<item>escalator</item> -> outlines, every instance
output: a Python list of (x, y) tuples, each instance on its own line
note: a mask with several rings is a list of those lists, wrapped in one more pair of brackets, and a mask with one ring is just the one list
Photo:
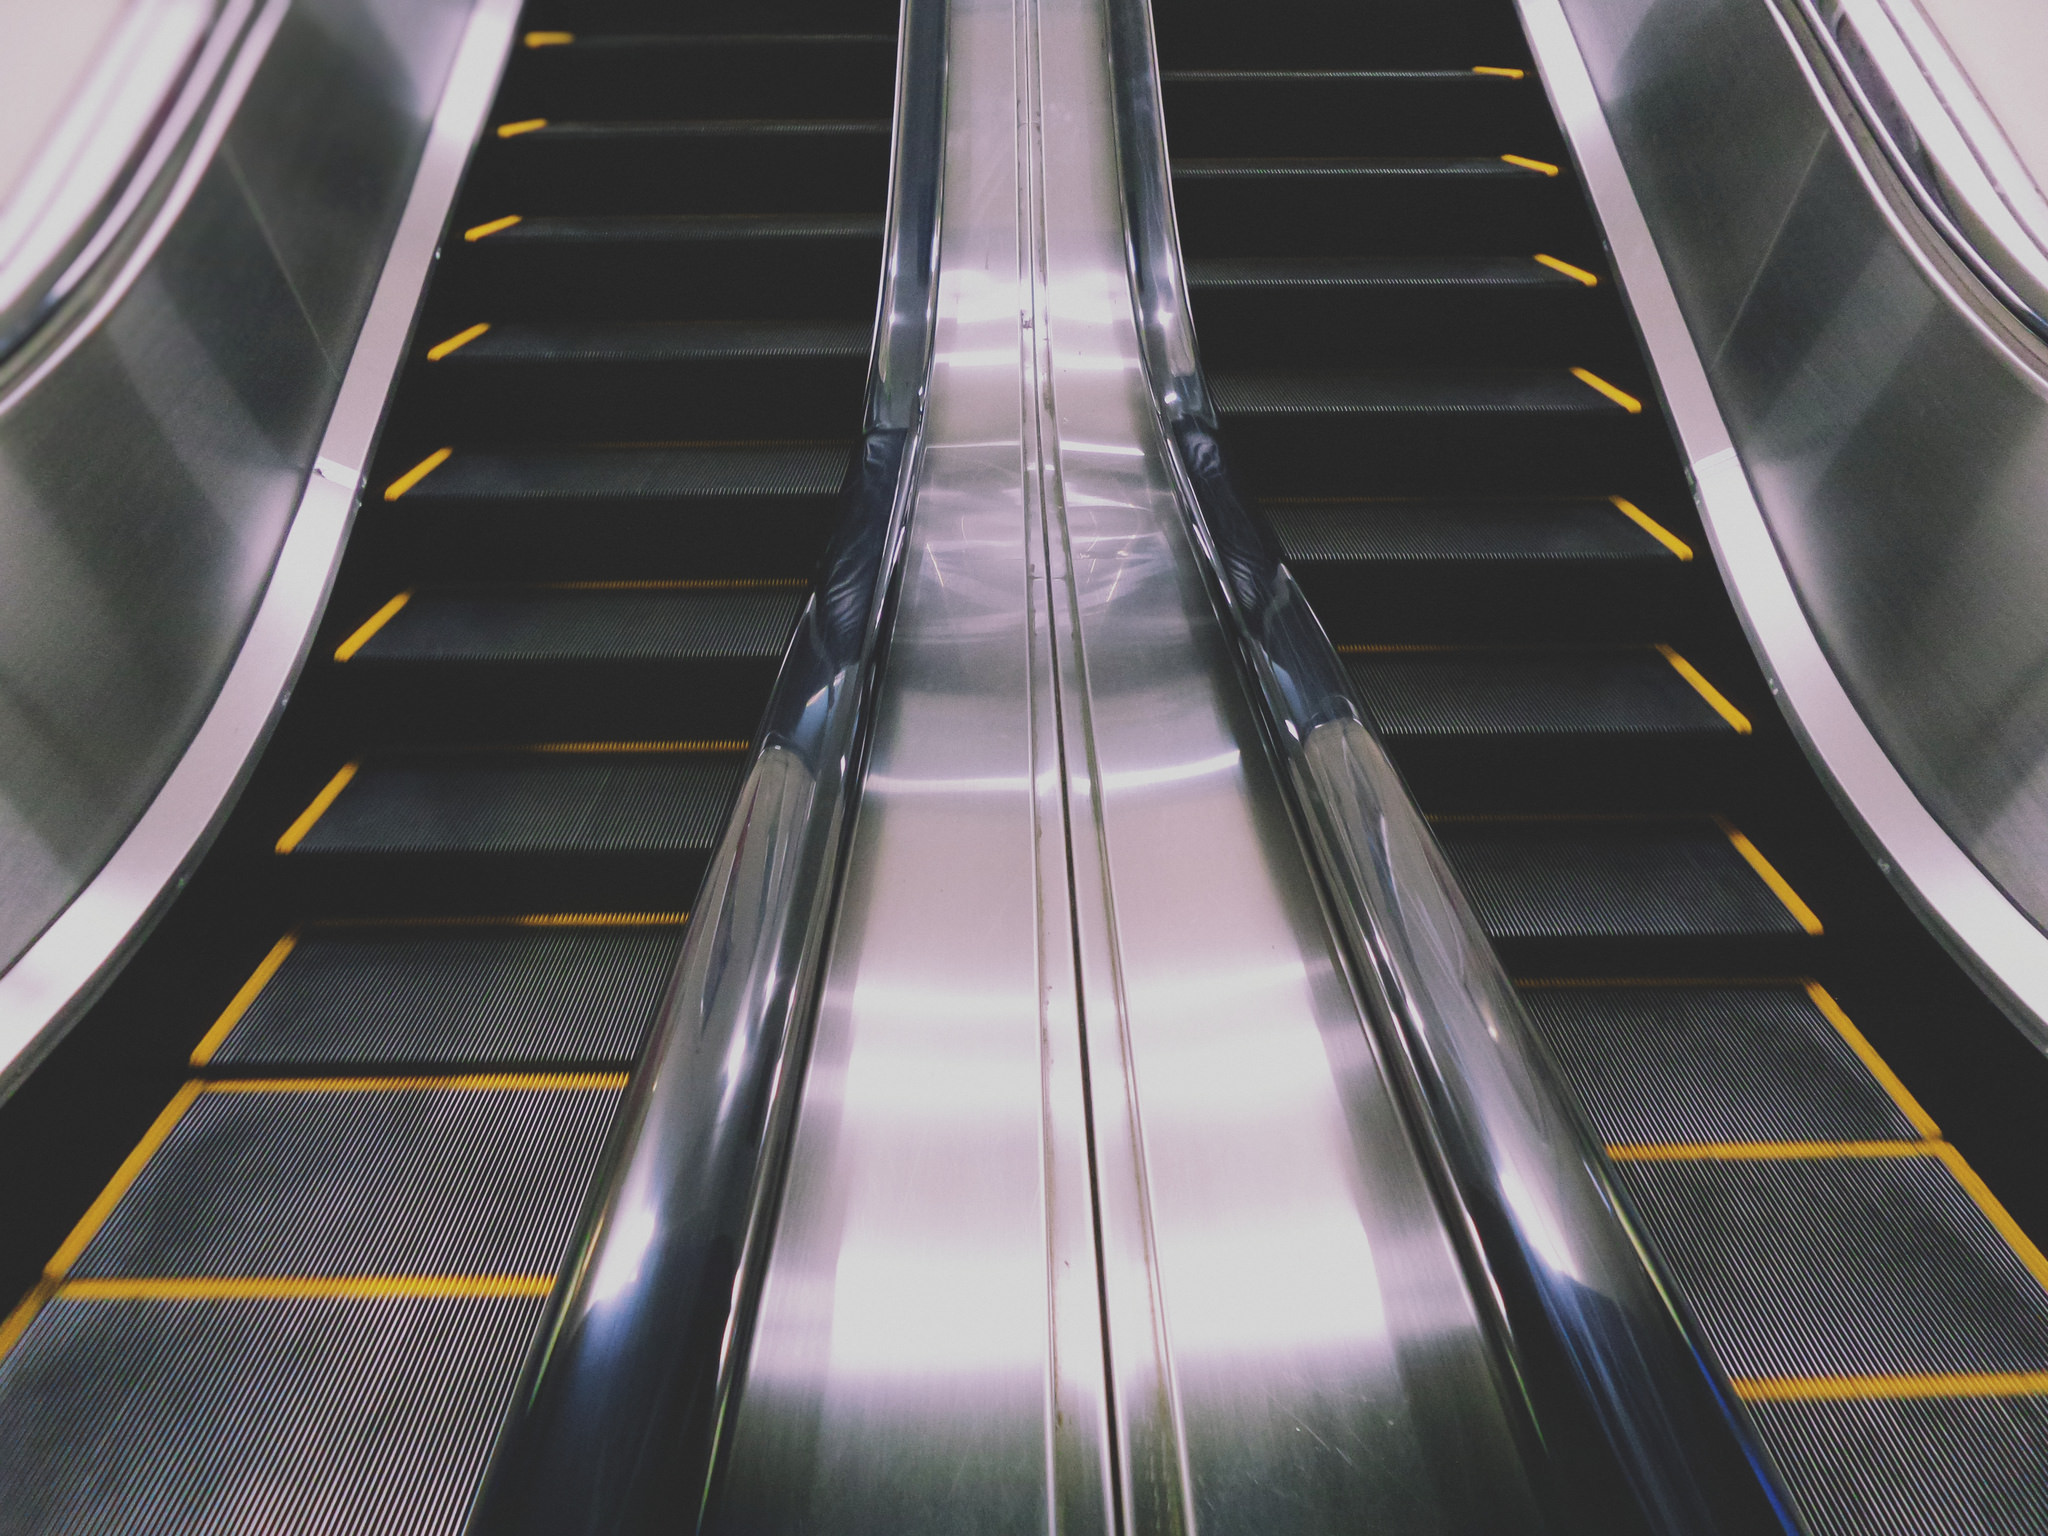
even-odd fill
[(1505, 0), (1355, 9), (1302, 0), (1254, 12), (1201, 0), (1158, 0), (1155, 24), (1181, 256), (1223, 447), (1239, 494), (1263, 514), (1610, 1160), (1615, 1177), (1810, 1531), (2016, 1531), (2048, 1523), (2038, 1451), (2048, 1424), (2048, 1262), (2026, 1234), (2048, 1231), (2048, 1193), (2029, 1143), (2048, 1093), (2044, 1064), (1916, 922), (1836, 813), (1782, 720), (1725, 596), (1616, 283), (1513, 9)]
[(889, 175), (897, 9), (870, 3), (693, 6), (534, 0), (455, 209), (335, 591), (297, 692), (231, 821), (151, 941), (4, 1112), (0, 1138), (31, 1181), (4, 1236), (4, 1283), (23, 1299), (0, 1332), (0, 1466), (7, 1530), (453, 1530), (462, 1523), (564, 1262), (633, 1064), (668, 984), (697, 891), (826, 537), (862, 422)]

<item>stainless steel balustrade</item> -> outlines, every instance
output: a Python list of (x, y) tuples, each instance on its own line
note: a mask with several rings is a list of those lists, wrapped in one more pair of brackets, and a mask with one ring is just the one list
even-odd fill
[(1929, 188), (1915, 185), (1834, 39), (1799, 0), (1710, 0), (1684, 7), (1640, 0), (1519, 0), (1534, 47), (1603, 223), (1691, 470), (1715, 555), (1792, 725), (1884, 868), (2039, 1045), (2048, 1050), (2048, 662), (2042, 499), (2048, 492), (2048, 345), (1996, 283), (2000, 257), (1972, 245), (1966, 222), (1936, 223)]

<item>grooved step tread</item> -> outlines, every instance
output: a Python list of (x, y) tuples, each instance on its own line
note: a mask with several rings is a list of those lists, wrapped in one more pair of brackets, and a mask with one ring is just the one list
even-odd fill
[(886, 137), (890, 125), (886, 119), (767, 119), (644, 120), (555, 122), (487, 142), (513, 146), (541, 143), (582, 142), (597, 144), (624, 141), (668, 140), (687, 141), (786, 139), (853, 139)]
[(869, 354), (872, 330), (867, 324), (806, 321), (517, 321), (498, 324), (433, 365), (441, 368), (496, 364), (543, 365), (572, 362), (675, 363), (754, 359), (863, 359)]
[(1470, 69), (1301, 69), (1269, 68), (1261, 69), (1162, 69), (1160, 78), (1167, 83), (1304, 82), (1340, 81), (1373, 82), (1417, 82), (1467, 85), (1483, 89), (1500, 89), (1524, 83), (1504, 76), (1480, 74)]
[(480, 238), (477, 244), (492, 248), (523, 245), (687, 245), (786, 241), (881, 240), (884, 222), (879, 215), (807, 214), (541, 215), (522, 217), (518, 223)]
[(688, 660), (780, 657), (808, 594), (796, 587), (756, 590), (624, 590), (599, 588), (575, 589), (529, 588), (479, 592), (420, 593), (356, 651), (353, 661), (443, 661), (488, 662), (635, 659)]
[(1496, 156), (1382, 157), (1287, 157), (1176, 158), (1171, 166), (1174, 181), (1298, 179), (1361, 180), (1445, 180), (1462, 178), (1502, 181), (1550, 180), (1546, 172), (1507, 162)]
[(1325, 372), (1268, 371), (1212, 374), (1209, 381), (1219, 410), (1226, 416), (1379, 415), (1628, 415), (1624, 407), (1561, 369), (1426, 369)]
[(676, 963), (683, 927), (451, 927), (402, 926), (316, 929), (301, 937), (210, 1058), (211, 1069), (362, 1068), (372, 1064), (466, 1068), (493, 1064), (629, 1066), (634, 1060)]
[(1630, 648), (1621, 650), (1396, 650), (1347, 655), (1345, 662), (1376, 727), (1387, 735), (1455, 737), (1538, 734), (1607, 735), (1672, 734), (1729, 735), (1733, 728), (1655, 649)]
[(814, 498), (834, 496), (843, 481), (851, 454), (848, 445), (619, 447), (460, 450), (405, 493), (404, 502), (524, 498), (639, 497), (667, 499)]
[(576, 34), (567, 41), (534, 50), (531, 58), (544, 67), (552, 61), (581, 54), (654, 50), (678, 52), (717, 52), (764, 48), (875, 47), (894, 51), (897, 39), (891, 34), (843, 32), (666, 33), (658, 32), (622, 32), (588, 35)]
[(1755, 937), (1802, 934), (1801, 925), (1718, 828), (1705, 822), (1503, 819), (1463, 821), (1446, 818), (1436, 823), (1437, 835), (1486, 932), (1496, 939)]
[(292, 856), (326, 853), (522, 854), (703, 851), (714, 845), (740, 774), (739, 754), (641, 752), (503, 753), (404, 756), (367, 762), (304, 836)]
[(1488, 256), (1444, 257), (1239, 257), (1192, 258), (1185, 267), (1191, 293), (1305, 289), (1345, 290), (1513, 289), (1590, 292), (1579, 280), (1529, 258)]
[(1605, 499), (1471, 502), (1373, 501), (1323, 503), (1267, 503), (1265, 509), (1288, 561), (1300, 565), (1348, 563), (1441, 561), (1636, 562), (1675, 565), (1679, 557)]

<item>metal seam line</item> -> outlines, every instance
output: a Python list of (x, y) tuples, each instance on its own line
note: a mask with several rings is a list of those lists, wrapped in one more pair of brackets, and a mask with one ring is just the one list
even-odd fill
[(1691, 562), (1695, 552), (1688, 543), (1678, 538), (1634, 504), (1621, 496), (1615, 495), (1608, 498), (1614, 506), (1668, 549), (1682, 562)]
[(1748, 717), (1739, 710), (1690, 663), (1668, 644), (1659, 643), (1653, 647), (1691, 687), (1740, 735), (1752, 734), (1752, 725)]

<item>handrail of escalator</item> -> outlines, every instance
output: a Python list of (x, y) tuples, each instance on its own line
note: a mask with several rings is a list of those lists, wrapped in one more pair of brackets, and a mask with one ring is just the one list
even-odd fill
[(884, 262), (862, 440), (842, 490), (838, 521), (770, 697), (733, 812), (702, 884), (677, 969), (623, 1107), (614, 1140), (467, 1528), (489, 1536), (694, 1530), (701, 1517), (760, 1282), (785, 1147), (808, 1050), (820, 971), (868, 748), (874, 697), (892, 616), (931, 351), (945, 111), (946, 0), (903, 0)]
[(1429, 827), (1366, 719), (1341, 660), (1299, 590), (1268, 527), (1234, 493), (1216, 441), (1217, 420), (1200, 367), (1179, 253), (1149, 0), (1109, 0), (1120, 169), (1140, 341), (1182, 500), (1297, 821), (1322, 880), (1331, 911), (1440, 1179), (1454, 1229), (1545, 1446), (1573, 1439), (1547, 1431), (1561, 1413), (1594, 1427), (1599, 1470), (1622, 1483), (1621, 1496), (1589, 1502), (1660, 1536), (1796, 1531), (1789, 1506), (1682, 1308), (1662, 1283), (1608, 1172), (1602, 1148), (1577, 1113)]
[(133, 0), (98, 47), (95, 58), (0, 209), (0, 387), (23, 371), (25, 345), (94, 290), (94, 280), (144, 227), (193, 147), (207, 107), (219, 90), (261, 7), (257, 0)]
[[(1934, 23), (1912, 0), (1774, 0), (1840, 105), (1848, 106), (1922, 215), (1974, 273), (2023, 324), (2048, 339), (2048, 199), (2040, 183), (2048, 167), (2028, 162)], [(2036, 161), (2048, 147), (2035, 145)]]

